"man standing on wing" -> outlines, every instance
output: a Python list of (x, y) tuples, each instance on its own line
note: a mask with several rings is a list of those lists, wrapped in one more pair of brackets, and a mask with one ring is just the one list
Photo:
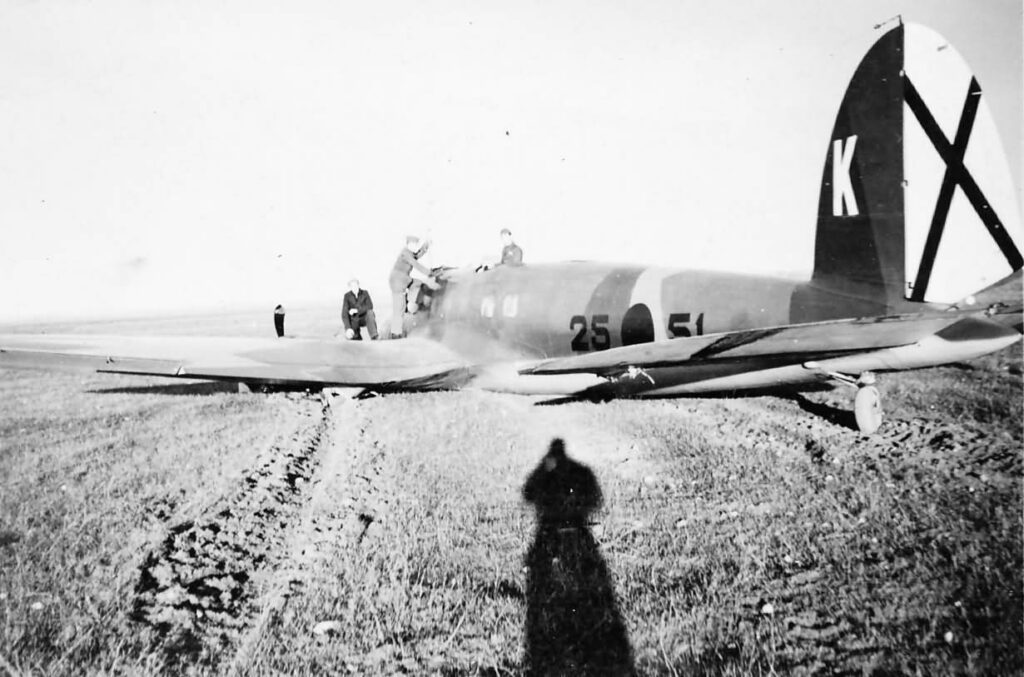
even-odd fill
[(403, 334), (403, 319), (407, 303), (406, 298), (406, 291), (412, 280), (411, 273), (414, 268), (426, 277), (426, 283), (432, 290), (440, 287), (430, 275), (431, 271), (417, 260), (418, 256), (425, 250), (420, 247), (420, 241), (418, 237), (409, 234), (406, 238), (406, 243), (397, 258), (389, 278), (389, 284), (392, 294), (392, 316), (390, 332), (392, 338), (401, 338)]
[(367, 291), (360, 288), (358, 279), (353, 279), (348, 282), (349, 291), (344, 295), (342, 313), (342, 317), (346, 338), (350, 340), (362, 340), (360, 328), (365, 325), (372, 340), (376, 340), (378, 336), (372, 300)]

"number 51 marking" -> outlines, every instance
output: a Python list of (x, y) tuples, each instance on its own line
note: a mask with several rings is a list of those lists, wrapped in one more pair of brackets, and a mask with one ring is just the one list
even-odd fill
[(689, 337), (693, 335), (702, 335), (704, 332), (703, 321), (704, 323), (704, 313), (699, 313), (695, 320), (695, 332), (692, 332), (689, 325), (691, 321), (691, 313), (672, 313), (669, 316), (667, 329), (671, 338)]

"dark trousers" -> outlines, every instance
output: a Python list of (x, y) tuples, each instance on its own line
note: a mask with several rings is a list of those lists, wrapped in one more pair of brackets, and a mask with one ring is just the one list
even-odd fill
[(397, 271), (392, 271), (389, 280), (389, 284), (392, 294), (392, 316), (390, 330), (392, 336), (403, 335), (403, 327), (407, 301), (406, 290), (411, 281), (411, 277), (407, 274), (403, 274)]
[(371, 339), (376, 339), (378, 334), (377, 329), (374, 311), (369, 310), (362, 314), (358, 314), (350, 316), (350, 327), (354, 333), (353, 340), (362, 340), (360, 329), (364, 325), (367, 329)]

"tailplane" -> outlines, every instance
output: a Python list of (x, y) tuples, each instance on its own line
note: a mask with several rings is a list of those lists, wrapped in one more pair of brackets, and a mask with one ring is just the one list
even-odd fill
[(799, 322), (905, 312), (922, 303), (952, 304), (1022, 269), (1020, 218), (1007, 161), (981, 89), (962, 58), (938, 33), (919, 25), (900, 25), (883, 35), (866, 54), (854, 74), (841, 105), (827, 149), (819, 203), (813, 279), (794, 293), (791, 304), (792, 321)]

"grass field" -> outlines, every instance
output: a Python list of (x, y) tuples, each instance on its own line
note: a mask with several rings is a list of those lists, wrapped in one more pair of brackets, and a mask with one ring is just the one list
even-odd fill
[[(651, 674), (1019, 674), (1022, 670), (1022, 392), (1020, 347), (1003, 353), (968, 364), (882, 377), (887, 421), (876, 436), (863, 437), (849, 429), (849, 393), (838, 391), (787, 397), (634, 401), (537, 406), (535, 399), (468, 391), (352, 400), (291, 395), (240, 395), (223, 386), (132, 377), (4, 371), (0, 389), (0, 674), (523, 674), (532, 667)], [(244, 318), (207, 318), (241, 334), (252, 330)], [(569, 459), (545, 458), (554, 439), (563, 439)], [(75, 329), (125, 333), (126, 326), (109, 325)], [(305, 324), (329, 326), (323, 314)]]

